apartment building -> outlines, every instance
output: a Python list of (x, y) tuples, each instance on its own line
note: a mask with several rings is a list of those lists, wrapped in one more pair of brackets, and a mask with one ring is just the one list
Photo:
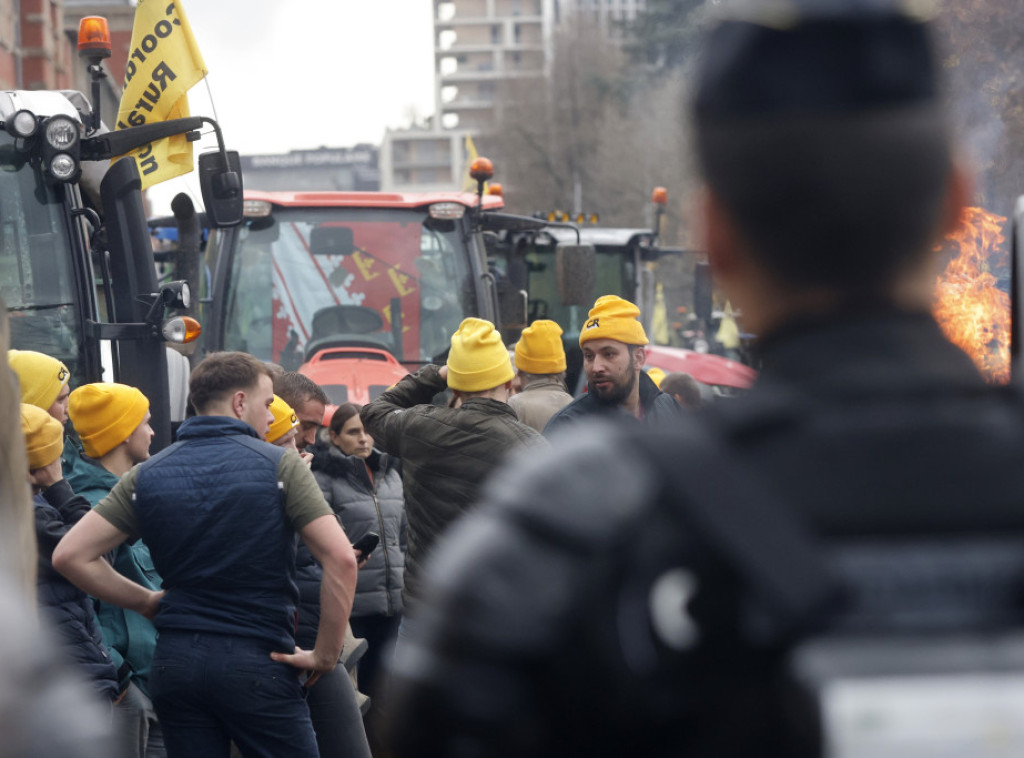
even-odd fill
[(421, 188), (458, 189), (466, 172), (465, 136), (485, 138), (503, 118), (497, 94), (505, 83), (543, 79), (548, 73), (555, 29), (581, 16), (595, 20), (614, 38), (621, 22), (632, 20), (645, 7), (645, 0), (434, 0), (435, 114), (428, 125), (416, 129), (387, 131), (381, 153), (382, 188), (395, 190)]

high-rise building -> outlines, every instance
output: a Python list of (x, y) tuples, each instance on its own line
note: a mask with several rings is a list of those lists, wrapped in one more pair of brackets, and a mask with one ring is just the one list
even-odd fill
[(456, 128), (481, 133), (492, 130), (502, 115), (494, 97), (502, 84), (513, 80), (538, 79), (544, 76), (555, 15), (556, 0), (436, 0), (434, 29), (436, 70), (436, 106), (442, 128)]
[(387, 189), (457, 189), (466, 171), (465, 135), (480, 136), (492, 131), (502, 119), (501, 104), (497, 94), (506, 83), (539, 80), (548, 74), (555, 29), (577, 17), (593, 19), (612, 37), (618, 35), (619, 23), (632, 20), (645, 7), (645, 0), (434, 0), (435, 114), (428, 127), (387, 131), (381, 153), (382, 188)]

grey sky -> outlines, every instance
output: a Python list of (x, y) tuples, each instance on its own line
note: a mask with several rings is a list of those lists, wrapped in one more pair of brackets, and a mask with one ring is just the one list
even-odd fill
[[(406, 126), (413, 111), (421, 118), (433, 112), (433, 58), (432, 3), (427, 0), (290, 0), (181, 0), (207, 66), (212, 108), (206, 84), (200, 82), (188, 95), (192, 115), (217, 115), (229, 148), (244, 153), (282, 153), (294, 149), (347, 146), (362, 142), (379, 144), (386, 128)], [(155, 186), (149, 193), (155, 212), (162, 212), (172, 196), (185, 188), (179, 178)], [(198, 199), (198, 185), (192, 173), (183, 182)], [(214, 143), (205, 137), (196, 153)]]

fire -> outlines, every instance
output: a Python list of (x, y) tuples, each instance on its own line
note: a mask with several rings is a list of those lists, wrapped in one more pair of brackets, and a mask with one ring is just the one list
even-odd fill
[(935, 316), (947, 338), (969, 354), (990, 383), (1007, 383), (1010, 377), (1010, 296), (998, 288), (994, 270), (1004, 269), (1008, 264), (1008, 252), (1002, 244), (1006, 241), (1001, 228), (1007, 219), (980, 208), (966, 208), (960, 228), (946, 238), (958, 251), (937, 280), (934, 310)]

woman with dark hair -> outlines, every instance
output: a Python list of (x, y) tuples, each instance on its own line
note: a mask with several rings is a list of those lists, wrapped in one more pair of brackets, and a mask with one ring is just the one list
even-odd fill
[(373, 698), (381, 695), (379, 677), (381, 665), (392, 646), (401, 616), (406, 544), (406, 520), (403, 490), (398, 460), (373, 448), (373, 439), (363, 428), (357, 404), (345, 403), (336, 408), (329, 425), (330, 446), (315, 453), (312, 469), (328, 503), (338, 515), (349, 538), (354, 544), (370, 532), (379, 535), (380, 543), (368, 556), (356, 555), (361, 567), (350, 622), (354, 635), (367, 640), (368, 650), (359, 663), (359, 688)]

